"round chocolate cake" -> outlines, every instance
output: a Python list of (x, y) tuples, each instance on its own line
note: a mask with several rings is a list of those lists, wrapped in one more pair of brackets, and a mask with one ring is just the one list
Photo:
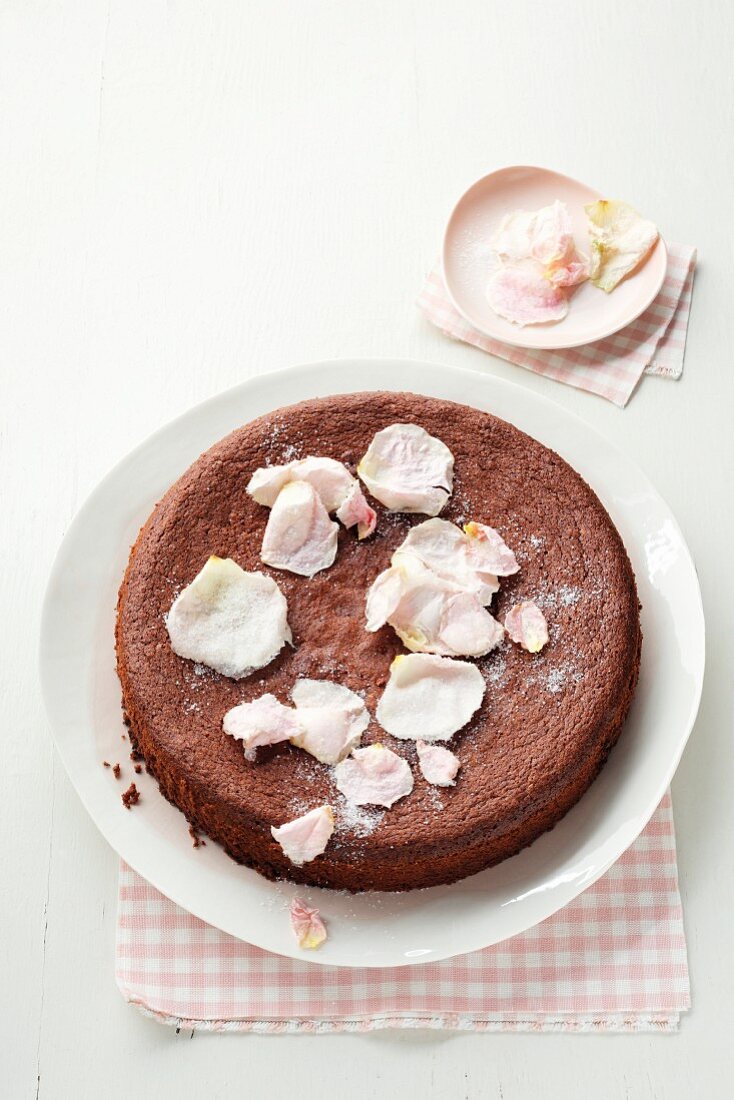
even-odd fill
[[(592, 783), (620, 734), (637, 682), (641, 643), (638, 600), (633, 572), (619, 535), (595, 493), (560, 457), (506, 422), (472, 408), (406, 393), (368, 392), (309, 401), (276, 411), (236, 430), (201, 456), (159, 502), (134, 545), (119, 596), (116, 644), (125, 715), (133, 745), (159, 783), (162, 793), (183, 812), (191, 825), (222, 845), (232, 857), (269, 877), (347, 890), (402, 890), (453, 882), (513, 855), (559, 821)], [(369, 634), (365, 628), (365, 593), (410, 529), (426, 517), (389, 512), (371, 498), (378, 516), (375, 535), (359, 541), (353, 531), (341, 529), (335, 564), (310, 578), (266, 567), (259, 557), (268, 511), (245, 491), (255, 469), (311, 455), (332, 457), (353, 471), (378, 429), (413, 422), (444, 442), (454, 455), (454, 489), (440, 517), (460, 523), (478, 521), (496, 529), (517, 557), (520, 572), (504, 578), (489, 610), (498, 620), (518, 601), (533, 600), (547, 619), (550, 640), (540, 653), (531, 653), (508, 640), (475, 661), (487, 685), (481, 709), (446, 745), (461, 759), (455, 786), (429, 786), (416, 764), (416, 743), (390, 737), (373, 718), (394, 657), (406, 650), (390, 625)], [(412, 792), (389, 808), (350, 806), (334, 786), (333, 769), (288, 742), (259, 749), (256, 761), (246, 760), (241, 744), (222, 731), (223, 715), (236, 705), (270, 692), (285, 704), (298, 677), (334, 680), (362, 696), (372, 717), (361, 744), (383, 743), (408, 761), (415, 777)], [(164, 620), (177, 594), (193, 580), (211, 554), (235, 560), (243, 569), (272, 575), (286, 598), (293, 639), (269, 665), (237, 681), (174, 654)], [(334, 808), (334, 831), (324, 853), (299, 867), (290, 862), (270, 831), (326, 802)]]

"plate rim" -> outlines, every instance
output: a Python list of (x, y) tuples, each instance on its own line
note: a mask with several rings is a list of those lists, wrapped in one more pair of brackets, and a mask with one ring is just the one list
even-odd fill
[[(623, 844), (616, 853), (605, 859), (579, 883), (572, 884), (562, 904), (555, 904), (498, 939), (489, 937), (489, 942), (465, 944), (457, 949), (432, 951), (429, 958), (401, 958), (388, 962), (363, 957), (352, 963), (314, 955), (305, 959), (295, 946), (291, 952), (258, 943), (264, 950), (314, 964), (366, 969), (397, 966), (423, 965), (454, 957), (504, 941), (536, 925), (564, 907), (601, 877), (634, 841), (650, 819), (675, 773), (698, 715), (705, 674), (705, 621), (699, 581), (693, 558), (674, 513), (638, 463), (577, 414), (544, 395), (527, 389), (518, 383), (469, 368), (404, 357), (372, 357), (356, 356), (309, 362), (262, 373), (208, 397), (161, 425), (117, 461), (101, 478), (86, 497), (66, 529), (53, 561), (43, 598), (38, 649), (39, 675), (48, 724), (54, 744), (72, 784), (95, 825), (113, 849), (131, 868), (136, 869), (136, 859), (122, 853), (90, 806), (82, 780), (76, 776), (56, 728), (57, 720), (54, 711), (54, 690), (46, 660), (46, 650), (53, 617), (52, 601), (62, 565), (64, 550), (115, 476), (134, 458), (156, 443), (160, 436), (187, 421), (197, 419), (206, 408), (247, 394), (248, 390), (274, 382), (291, 378), (302, 379), (322, 372), (375, 365), (437, 371), (444, 377), (451, 376), (507, 391), (521, 400), (528, 399), (574, 422), (583, 432), (590, 433), (621, 458), (662, 505), (679, 538), (693, 584), (701, 645), (699, 667), (696, 671), (694, 688), (681, 734), (644, 812), (642, 822), (626, 832)], [(155, 887), (177, 904), (217, 927), (223, 927), (208, 917), (195, 912), (190, 903), (152, 882)], [(333, 392), (377, 392), (373, 385), (362, 389), (337, 390)], [(226, 932), (248, 943), (256, 941), (224, 927)], [(396, 392), (407, 387), (397, 385), (381, 387)], [(287, 406), (281, 402), (272, 404), (271, 411)], [(421, 393), (419, 389), (408, 387), (407, 392)], [(457, 887), (470, 880), (464, 879), (453, 885)]]
[(587, 337), (561, 344), (547, 345), (529, 344), (522, 339), (522, 327), (518, 327), (516, 339), (501, 338), (486, 329), (481, 322), (467, 313), (455, 295), (449, 278), (446, 273), (446, 258), (451, 227), (459, 209), (471, 192), (492, 177), (511, 170), (528, 170), (550, 174), (589, 189), (601, 200), (604, 194), (594, 187), (565, 173), (539, 165), (523, 164), (512, 164), (499, 167), (474, 180), (462, 193), (452, 208), (443, 232), (440, 257), (443, 282), (452, 305), (470, 325), (487, 338), (510, 347), (531, 351), (559, 351), (568, 350), (606, 339), (632, 325), (652, 304), (660, 292), (665, 280), (669, 255), (666, 242), (661, 232), (652, 251), (661, 246), (665, 261), (660, 279), (639, 310), (622, 325), (614, 325), (602, 331), (591, 340)]

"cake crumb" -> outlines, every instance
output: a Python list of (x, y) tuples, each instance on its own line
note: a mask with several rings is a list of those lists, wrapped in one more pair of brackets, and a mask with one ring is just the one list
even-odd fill
[(114, 777), (118, 780), (121, 776), (121, 767), (119, 763), (115, 763), (112, 769)]
[(206, 846), (206, 841), (201, 838), (197, 829), (194, 825), (189, 825), (189, 834), (193, 841), (193, 847), (197, 848), (201, 846)]
[(122, 793), (121, 799), (125, 808), (129, 809), (140, 801), (140, 794), (134, 782), (133, 782), (123, 794)]
[(135, 763), (134, 766), (134, 772), (137, 774), (141, 774), (143, 769), (142, 770), (142, 765), (139, 763)]
[(109, 768), (112, 766), (111, 765), (107, 760), (103, 760), (103, 765), (105, 768)]

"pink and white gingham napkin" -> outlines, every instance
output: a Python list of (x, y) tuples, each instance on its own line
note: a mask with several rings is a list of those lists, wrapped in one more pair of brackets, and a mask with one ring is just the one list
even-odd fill
[(126, 1000), (164, 1022), (185, 1028), (270, 1032), (306, 1032), (365, 1031), (389, 1027), (500, 1031), (669, 1031), (677, 1029), (680, 1012), (690, 1007), (686, 948), (678, 884), (671, 800), (668, 793), (638, 840), (601, 879), (558, 913), (527, 932), (492, 947), (438, 963), (386, 969), (327, 967), (274, 955), (218, 931), (171, 902), (123, 863), (120, 870), (116, 957), (116, 980)]
[(659, 295), (648, 309), (633, 323), (604, 340), (577, 348), (554, 351), (544, 351), (514, 347), (489, 338), (478, 331), (455, 309), (446, 291), (440, 261), (432, 269), (416, 302), (418, 307), (430, 321), (448, 335), (539, 374), (604, 397), (620, 407), (626, 405), (644, 372), (676, 379), (682, 374), (697, 250), (690, 246), (672, 243), (668, 247), (668, 266), (665, 280)]

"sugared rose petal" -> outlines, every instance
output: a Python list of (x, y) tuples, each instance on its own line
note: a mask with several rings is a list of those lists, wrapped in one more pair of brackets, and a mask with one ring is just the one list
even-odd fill
[(520, 326), (553, 322), (563, 319), (568, 312), (568, 300), (563, 290), (552, 285), (544, 276), (541, 270), (522, 267), (502, 267), (493, 274), (487, 286), (487, 297), (490, 307), (501, 317)]
[(473, 568), (482, 573), (490, 573), (499, 576), (510, 576), (518, 572), (520, 568), (513, 551), (509, 548), (496, 530), (486, 525), (471, 521), (463, 528), (469, 540), (468, 559)]
[(334, 768), (334, 777), (337, 788), (351, 805), (380, 805), (389, 807), (413, 790), (413, 778), (407, 761), (379, 743), (375, 743), (364, 748), (355, 750), (352, 755), (341, 762)]
[(373, 633), (388, 621), (409, 650), (419, 652), (473, 656), (484, 655), (499, 644), (503, 636), (503, 629), (484, 608), (478, 594), (467, 590), (438, 575), (410, 553), (394, 555), (396, 563), (377, 577), (367, 594), (366, 608), (367, 630)]
[(316, 491), (328, 513), (334, 512), (344, 501), (353, 485), (355, 480), (343, 464), (332, 458), (309, 456), (283, 465), (260, 468), (253, 474), (247, 487), (247, 491), (258, 503), (272, 508), (279, 493), (286, 483), (293, 481), (307, 481)]
[(499, 586), (498, 577), (512, 575), (520, 569), (514, 555), (495, 530), (485, 525), (473, 522), (467, 524), (463, 530), (453, 523), (435, 517), (413, 527), (391, 558), (393, 565), (398, 565), (405, 554), (412, 554), (434, 573), (477, 595), (483, 605), (488, 605)]
[(584, 207), (589, 221), (589, 232), (591, 236), (591, 268), (590, 277), (593, 284), (607, 292), (611, 292), (625, 276), (635, 269), (649, 253), (657, 241), (659, 234), (655, 224), (643, 218), (628, 204), (620, 201), (599, 200)]
[(581, 254), (577, 252), (576, 259), (551, 269), (547, 272), (546, 277), (554, 287), (569, 287), (578, 285), (589, 278), (590, 268), (588, 259)]
[(418, 740), (416, 746), (420, 769), (427, 782), (436, 786), (454, 786), (455, 778), (460, 766), (459, 758), (449, 750), (442, 746), (428, 743), (423, 740)]
[(365, 498), (358, 483), (355, 481), (341, 505), (336, 509), (336, 516), (347, 530), (357, 524), (359, 540), (364, 539), (374, 532), (377, 520), (376, 512), (370, 507)]
[(280, 491), (271, 510), (263, 538), (261, 553), (262, 561), (273, 567), (309, 577), (333, 564), (337, 551), (338, 525), (329, 519), (329, 515), (318, 494), (311, 484), (305, 481), (294, 481), (286, 483)]
[(307, 950), (318, 948), (327, 938), (327, 931), (318, 909), (307, 906), (301, 898), (293, 897), (290, 906), (290, 919), (292, 928), (300, 948)]
[(250, 702), (240, 704), (229, 710), (223, 718), (223, 729), (225, 733), (243, 742), (245, 755), (249, 760), (254, 760), (256, 748), (289, 740), (294, 740), (303, 734), (304, 730), (293, 709), (282, 704), (272, 694), (268, 693)]
[(253, 474), (247, 487), (248, 493), (259, 503), (272, 508), (285, 485), (291, 482), (303, 481), (311, 484), (328, 514), (334, 513), (346, 528), (357, 525), (359, 538), (365, 538), (374, 531), (376, 524), (376, 514), (364, 498), (359, 483), (341, 462), (327, 457), (309, 456), (283, 465), (260, 468)]
[(376, 711), (377, 720), (386, 731), (398, 738), (431, 741), (446, 740), (468, 723), (482, 702), (486, 684), (478, 668), (466, 662), (433, 655), (414, 654), (395, 658), (390, 669), (390, 676)]
[(302, 678), (297, 681), (291, 693), (296, 709), (296, 716), (302, 728), (291, 739), (294, 744), (308, 752), (323, 763), (334, 764), (346, 757), (359, 743), (362, 734), (369, 724), (370, 716), (361, 698), (345, 686), (331, 682)]
[(278, 827), (271, 827), (271, 834), (280, 846), (287, 858), (296, 866), (309, 862), (323, 853), (334, 830), (334, 816), (332, 808), (328, 805), (322, 805), (297, 818)]
[(588, 259), (576, 250), (569, 210), (563, 202), (557, 202), (533, 212), (517, 211), (505, 216), (490, 242), (502, 265), (491, 278), (487, 290), (490, 306), (499, 315), (518, 325), (546, 323), (562, 319), (568, 311), (568, 299), (562, 288), (575, 286), (589, 277)]
[(287, 602), (274, 580), (259, 572), (247, 573), (232, 560), (211, 556), (194, 579), (176, 598), (166, 618), (166, 624), (172, 647), (177, 655), (203, 664), (228, 677), (239, 679), (271, 662), (285, 643), (292, 640), (287, 620)]
[(392, 511), (437, 515), (445, 505), (453, 485), (453, 455), (442, 441), (430, 435), (417, 424), (394, 424), (376, 433), (358, 468), (358, 474), (373, 496)]
[(505, 627), (511, 639), (525, 648), (528, 652), (535, 653), (539, 652), (548, 641), (549, 637), (546, 620), (537, 605), (531, 601), (525, 601), (513, 606), (506, 616), (505, 621)]

